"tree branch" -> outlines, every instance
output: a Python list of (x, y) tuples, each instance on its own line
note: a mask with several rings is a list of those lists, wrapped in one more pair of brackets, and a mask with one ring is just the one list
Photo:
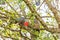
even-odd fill
[(59, 17), (57, 9), (52, 6), (48, 0), (45, 0), (45, 1), (49, 8), (53, 13), (58, 24), (58, 25), (60, 29), (60, 15)]
[[(45, 29), (46, 30), (52, 33), (56, 33), (54, 32), (60, 33), (60, 29), (58, 28), (48, 28), (44, 21), (43, 21), (41, 17), (35, 10), (32, 6), (32, 5), (28, 0), (24, 0), (24, 1), (29, 8), (33, 14), (33, 16), (35, 12), (35, 16), (44, 27)], [(52, 6), (47, 0), (45, 0), (49, 7), (52, 11), (53, 12), (55, 17), (59, 24), (60, 24), (59, 21), (60, 23), (59, 15), (58, 17), (57, 12), (55, 8), (53, 7)], [(49, 4), (48, 5), (48, 3), (49, 3)]]
[(16, 13), (18, 12), (9, 4), (10, 3), (6, 1), (6, 2), (15, 12)]
[(36, 12), (32, 5), (28, 0), (24, 0), (24, 1), (29, 8), (30, 10), (33, 14), (33, 16), (35, 12), (35, 16), (44, 27), (47, 31), (52, 32), (52, 31), (48, 29), (47, 25), (45, 23), (42, 19), (40, 15)]

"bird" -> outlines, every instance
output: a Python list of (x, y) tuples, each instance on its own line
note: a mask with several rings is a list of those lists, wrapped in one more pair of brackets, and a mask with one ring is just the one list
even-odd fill
[[(18, 24), (27, 28), (28, 27), (32, 26), (28, 24), (30, 24), (29, 21), (26, 20), (25, 17), (19, 17), (21, 18), (16, 19)], [(34, 19), (34, 23), (33, 28), (34, 29), (37, 31), (40, 31), (39, 25), (40, 27), (40, 25), (37, 19)]]
[(17, 23), (22, 26), (22, 25), (26, 27), (28, 27), (29, 23), (30, 22), (26, 21), (25, 17), (21, 17), (16, 19), (17, 20), (16, 23)]
[(14, 19), (17, 21), (14, 23), (18, 23), (19, 25), (23, 25), (25, 21), (25, 17), (21, 17)]

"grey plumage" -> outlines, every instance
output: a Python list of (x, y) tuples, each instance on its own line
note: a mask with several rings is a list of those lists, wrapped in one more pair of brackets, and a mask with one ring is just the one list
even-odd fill
[(16, 19), (16, 23), (23, 24), (25, 21), (25, 17), (21, 17)]

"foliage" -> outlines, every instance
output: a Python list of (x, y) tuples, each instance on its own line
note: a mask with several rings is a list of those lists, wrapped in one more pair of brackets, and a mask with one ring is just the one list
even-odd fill
[[(0, 36), (2, 36), (2, 39), (4, 39), (4, 38), (11, 38), (12, 40), (22, 40), (22, 39), (28, 40), (32, 38), (32, 40), (54, 40), (53, 34), (45, 30), (40, 30), (40, 31), (38, 31), (34, 29), (33, 28), (35, 24), (34, 24), (35, 14), (32, 13), (28, 6), (26, 5), (26, 3), (24, 2), (24, 0), (2, 0), (0, 1), (0, 6), (2, 4), (3, 5), (3, 3), (5, 3), (5, 5), (0, 7)], [(57, 26), (57, 24), (55, 19), (53, 15), (52, 18), (47, 18), (47, 17), (45, 18), (42, 17), (42, 15), (45, 15), (43, 14), (44, 11), (43, 12), (41, 11), (41, 13), (39, 15), (41, 15), (41, 17), (47, 25), (50, 26), (53, 25), (54, 26), (55, 24), (54, 23), (56, 23)], [(19, 22), (17, 24), (16, 21), (18, 21), (18, 18), (22, 17), (24, 13), (25, 15), (24, 17), (26, 17), (26, 21), (29, 21), (29, 25), (33, 27), (26, 27), (23, 25), (21, 26), (21, 25), (19, 25)], [(40, 13), (38, 12), (40, 9), (39, 10), (36, 10), (36, 9), (39, 9), (37, 8), (36, 4), (34, 4), (32, 3), (33, 1), (32, 0), (30, 1), (32, 3), (33, 6), (31, 7), (34, 8), (34, 10), (36, 10), (37, 12)], [(44, 28), (43, 25), (40, 23), (39, 27), (40, 27), (40, 29)], [(49, 14), (49, 13), (45, 13), (45, 14), (48, 14), (46, 16), (51, 16), (51, 13)], [(51, 20), (51, 22), (49, 22)], [(45, 19), (47, 19), (45, 20)], [(48, 20), (46, 21), (46, 20)], [(6, 2), (6, 3), (5, 2)], [(6, 4), (7, 4), (7, 5)], [(6, 6), (5, 5), (6, 5)], [(40, 6), (39, 6), (40, 7)], [(7, 7), (7, 8), (6, 8)], [(45, 9), (44, 10), (45, 10)], [(27, 11), (26, 11), (27, 10)], [(42, 15), (41, 14), (42, 14)], [(39, 20), (38, 20), (39, 21)], [(53, 25), (54, 24), (54, 25)]]

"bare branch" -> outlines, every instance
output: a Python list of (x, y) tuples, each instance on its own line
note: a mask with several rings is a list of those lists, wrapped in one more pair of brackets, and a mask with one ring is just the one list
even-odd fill
[(49, 30), (47, 26), (44, 21), (43, 21), (41, 17), (35, 10), (32, 6), (32, 5), (28, 0), (24, 0), (24, 1), (29, 8), (33, 14), (33, 16), (35, 12), (35, 16), (44, 27), (47, 31), (51, 32), (51, 30)]
[(37, 10), (39, 10), (41, 6), (42, 6), (45, 1), (44, 0), (40, 6), (39, 6)]
[(18, 12), (9, 4), (10, 3), (6, 1), (6, 2), (15, 12), (16, 13)]
[(45, 0), (45, 1), (47, 4), (49, 8), (53, 13), (58, 24), (59, 28), (60, 28), (60, 16), (59, 18), (57, 9), (52, 6), (48, 0)]
[(9, 4), (10, 3), (6, 1), (6, 2), (11, 8), (11, 9), (15, 11), (16, 15), (20, 16), (22, 15), (19, 15), (17, 11)]

